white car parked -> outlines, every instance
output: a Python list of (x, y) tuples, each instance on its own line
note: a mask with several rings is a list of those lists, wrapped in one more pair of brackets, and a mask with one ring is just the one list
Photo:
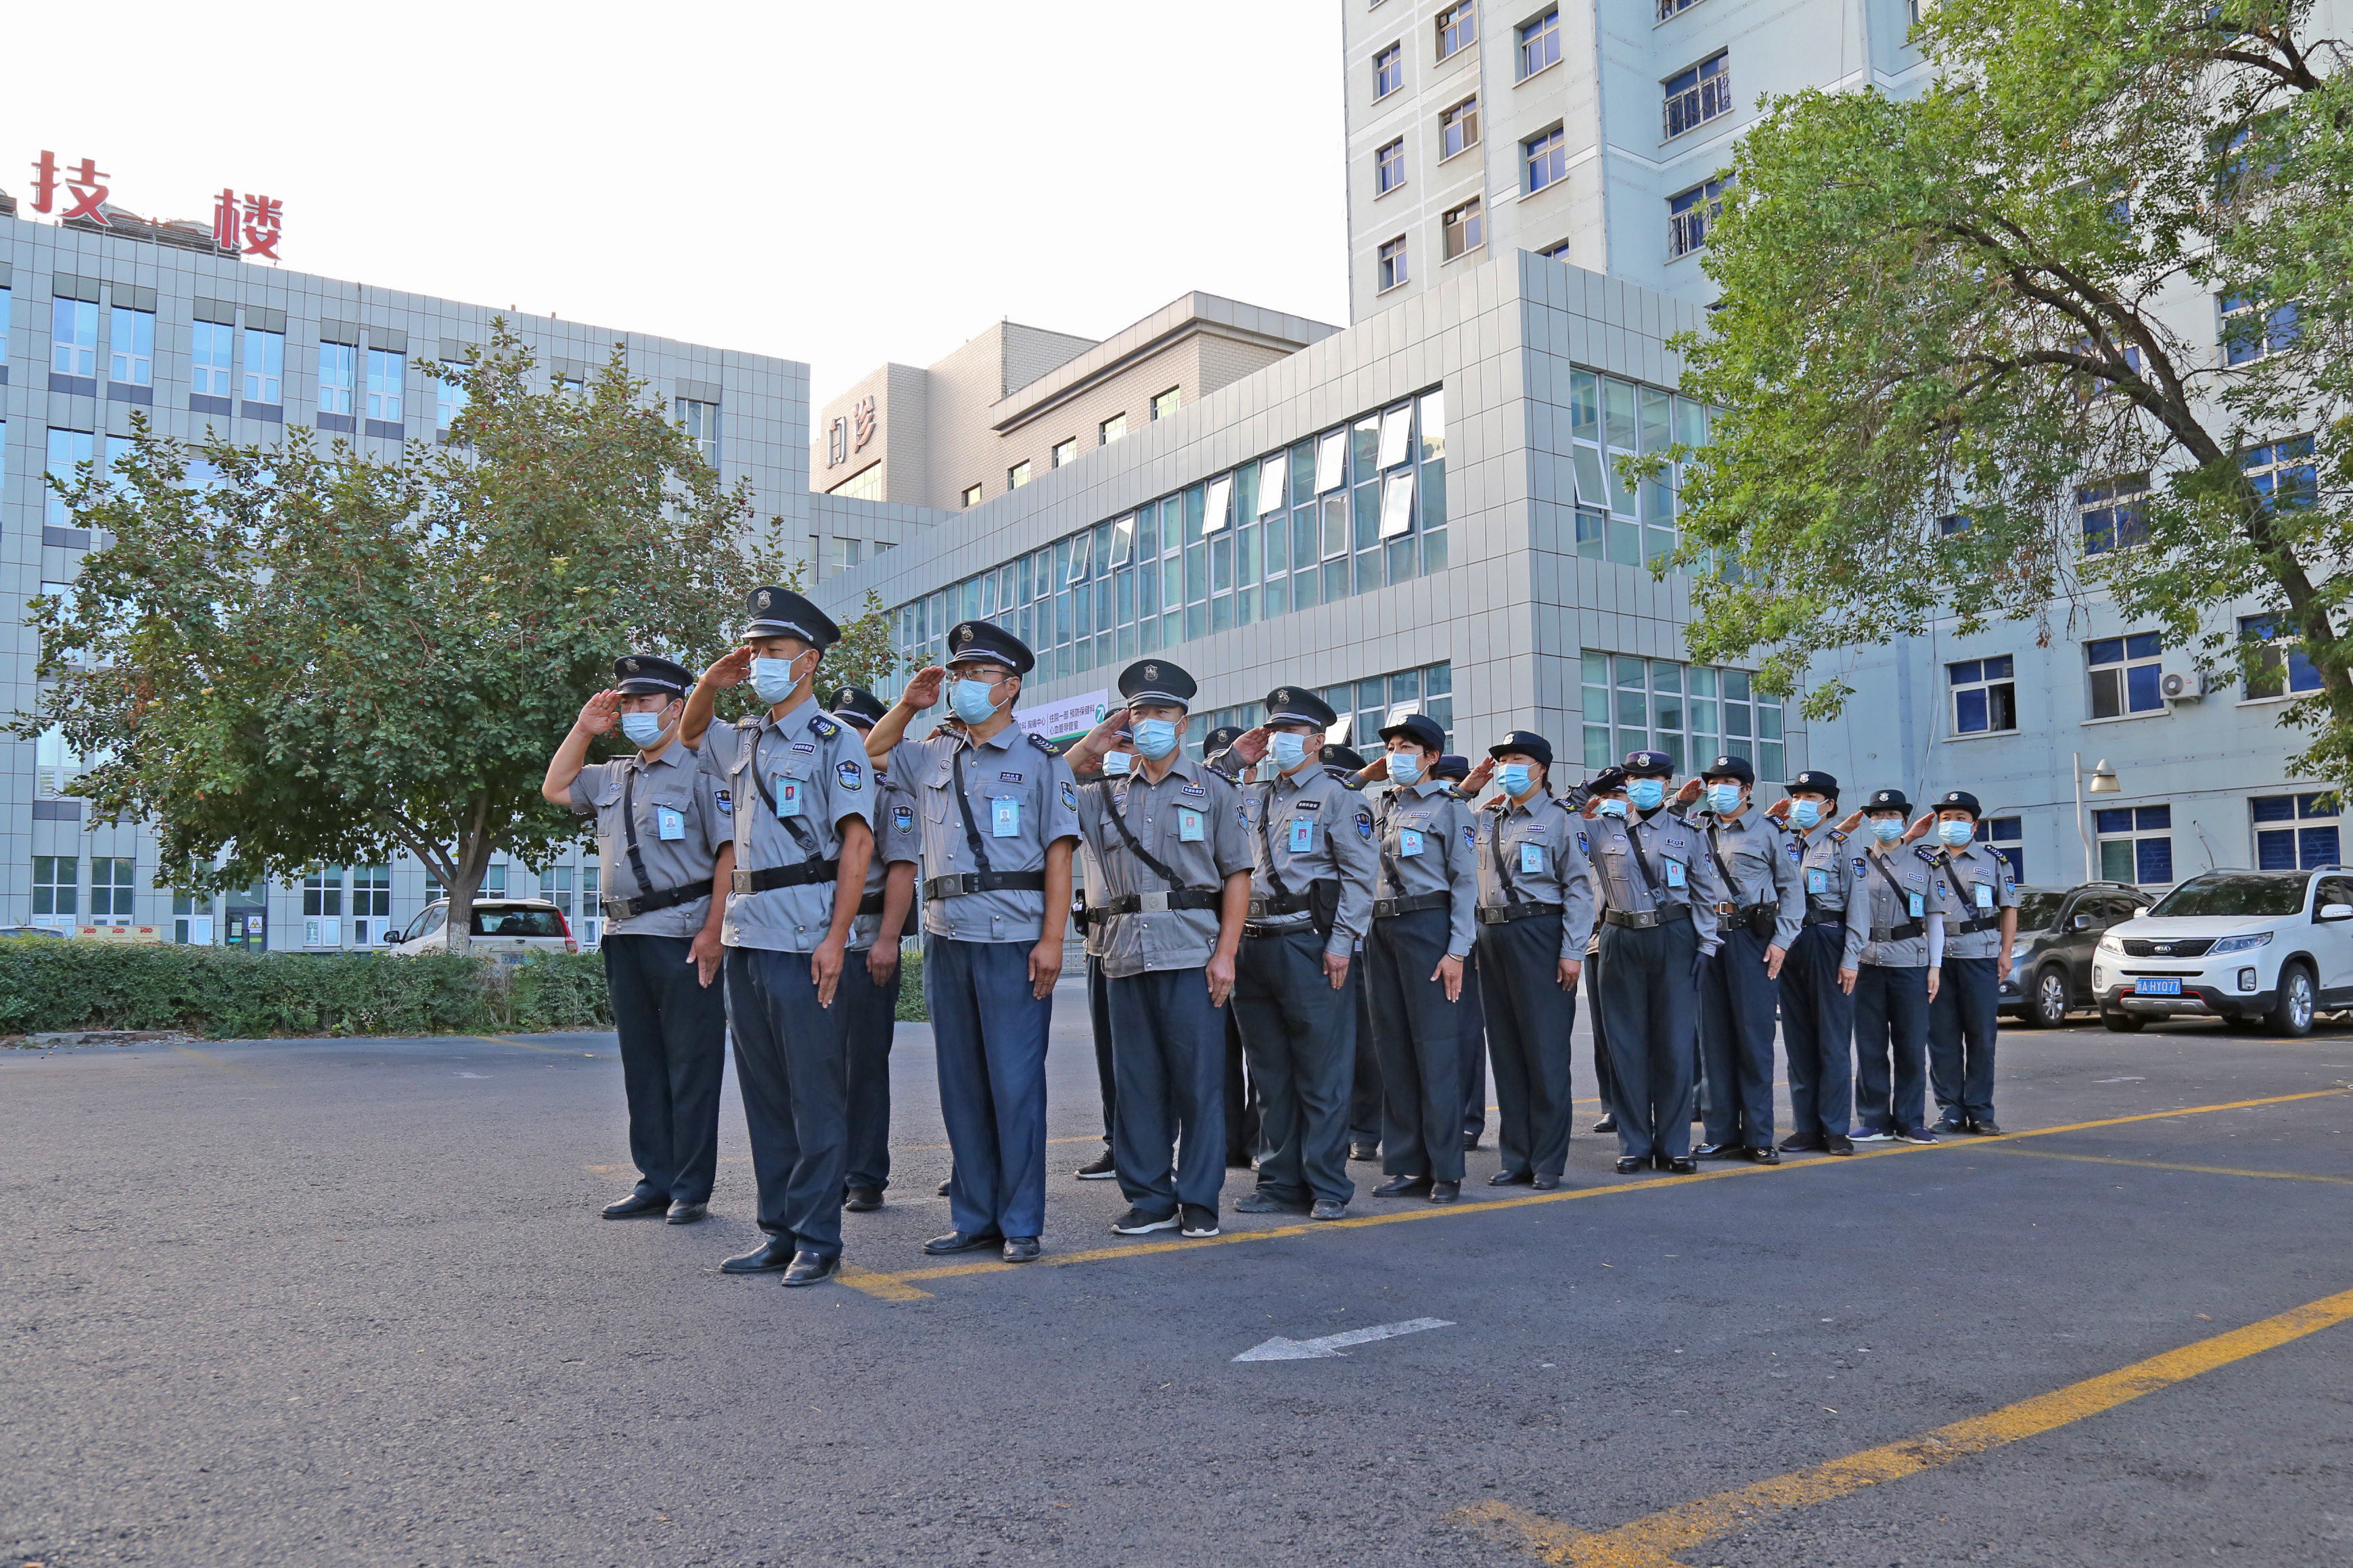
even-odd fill
[(2302, 871), (2215, 870), (2187, 879), (2137, 918), (2112, 926), (2100, 940), (2094, 957), (2093, 987), (2105, 1026), (2121, 1033), (2137, 1030), (2152, 1017), (2217, 1017), (2295, 1037), (2309, 1033), (2316, 1011), (2353, 1005), (2353, 870), (2335, 867)]
[[(493, 898), (475, 900), (470, 910), (471, 952), (497, 956), (503, 962), (522, 963), (535, 952), (575, 952), (579, 950), (563, 911), (550, 900)], [(401, 956), (446, 951), (448, 900), (443, 898), (427, 906), (387, 950)]]

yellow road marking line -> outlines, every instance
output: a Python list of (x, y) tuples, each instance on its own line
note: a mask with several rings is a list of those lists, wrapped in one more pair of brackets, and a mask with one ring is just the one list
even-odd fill
[(887, 1301), (902, 1302), (931, 1299), (931, 1293), (915, 1288), (892, 1276), (865, 1270), (844, 1262), (836, 1275), (840, 1283)]
[(2183, 1173), (2284, 1180), (2310, 1183), (2353, 1185), (2353, 1178), (2321, 1174), (2272, 1171), (2068, 1153), (2057, 1152), (2018, 1148), (2010, 1152), (2025, 1156), (2077, 1163), (2098, 1163)]
[[(555, 1054), (575, 1054), (565, 1048), (547, 1046), (514, 1037), (449, 1037), (454, 1039), (514, 1047)], [(594, 1053), (578, 1053), (582, 1055), (591, 1055)]]
[[(1780, 1168), (1745, 1163), (1690, 1175), (1667, 1175), (1600, 1186), (1565, 1189), (1451, 1205), (1426, 1205), (1326, 1222), (1313, 1222), (1226, 1233), (1215, 1237), (1120, 1245), (1080, 1251), (1046, 1253), (1037, 1262), (1059, 1267), (1244, 1243), (1289, 1238), (1315, 1233), (1496, 1212), (1512, 1208), (1665, 1188), (1685, 1188), (1706, 1181), (1758, 1176)], [(1905, 1154), (1922, 1153), (2181, 1116), (2271, 1105), (2346, 1094), (2348, 1089), (2334, 1089), (2027, 1130), (1995, 1139), (1878, 1148), (1843, 1159), (1824, 1158), (1801, 1162), (1789, 1169), (1808, 1169)], [(887, 1278), (914, 1282), (1032, 1268), (992, 1259), (896, 1271)]]
[(1462, 1510), (1457, 1517), (1515, 1527), (1541, 1560), (1567, 1568), (1679, 1568), (1672, 1555), (1776, 1513), (1825, 1502), (2075, 1423), (2142, 1396), (2353, 1319), (2353, 1290), (2348, 1290), (2130, 1365), (1908, 1438), (1662, 1510), (1605, 1532), (1585, 1532), (1493, 1499)]
[(226, 1072), (247, 1079), (264, 1087), (278, 1087), (274, 1081), (244, 1067), (230, 1063), (205, 1052), (182, 1045), (175, 1044), (173, 1048), (187, 1057)]

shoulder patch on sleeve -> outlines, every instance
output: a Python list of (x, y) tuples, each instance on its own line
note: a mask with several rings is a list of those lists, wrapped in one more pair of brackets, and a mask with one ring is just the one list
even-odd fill
[(1369, 808), (1360, 807), (1356, 812), (1355, 817), (1356, 827), (1362, 838), (1369, 841), (1374, 836), (1373, 816)]
[(852, 791), (860, 790), (864, 787), (864, 768), (860, 763), (846, 760), (837, 764), (837, 779), (842, 788)]
[(1060, 794), (1064, 809), (1075, 811), (1078, 804), (1077, 788), (1074, 781), (1066, 779), (1060, 783)]
[(1580, 829), (1576, 833), (1576, 837), (1578, 847), (1584, 853), (1590, 854), (1590, 845), (1588, 835), (1585, 831)]
[(1466, 847), (1475, 847), (1476, 830), (1473, 826), (1466, 824), (1462, 829), (1462, 838)]
[(1866, 859), (1862, 857), (1859, 856), (1852, 858), (1852, 864), (1855, 876), (1859, 879), (1864, 878), (1867, 874)]
[(911, 831), (913, 826), (913, 811), (912, 806), (902, 804), (892, 806), (892, 820), (894, 827), (899, 831), (903, 832)]
[(733, 812), (732, 792), (724, 787), (718, 787), (713, 790), (713, 803), (720, 815), (732, 817)]

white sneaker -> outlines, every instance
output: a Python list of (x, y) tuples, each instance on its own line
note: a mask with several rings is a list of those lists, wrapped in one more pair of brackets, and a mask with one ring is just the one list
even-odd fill
[(1179, 1217), (1175, 1214), (1153, 1215), (1132, 1206), (1112, 1227), (1116, 1233), (1124, 1235), (1139, 1235), (1176, 1228)]

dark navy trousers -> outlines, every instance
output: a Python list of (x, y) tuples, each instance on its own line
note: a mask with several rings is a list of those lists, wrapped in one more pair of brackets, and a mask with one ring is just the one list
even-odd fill
[(1483, 988), (1480, 977), (1480, 945), (1474, 937), (1473, 952), (1466, 958), (1459, 1013), (1461, 1028), (1461, 1067), (1463, 1079), (1462, 1132), (1466, 1145), (1482, 1133), (1487, 1121), (1486, 1061), (1488, 1051), (1488, 1026)]
[(1236, 988), (1230, 1003), (1261, 1100), (1261, 1134), (1268, 1151), (1258, 1165), (1257, 1191), (1278, 1201), (1304, 1205), (1320, 1198), (1347, 1204), (1356, 1190), (1345, 1168), (1356, 1041), (1356, 994), (1365, 982), (1354, 964), (1346, 986), (1335, 991), (1322, 967), (1325, 939), (1310, 928), (1295, 932), (1244, 937), (1238, 958)]
[(1945, 956), (1938, 994), (1930, 1008), (1928, 1058), (1931, 1089), (1940, 1111), (1958, 1119), (1991, 1121), (1997, 1032), (1999, 1026), (2000, 984), (1997, 957), (1957, 958)]
[(1361, 947), (1354, 956), (1348, 991), (1353, 994), (1357, 1021), (1354, 1072), (1348, 1120), (1351, 1142), (1377, 1147), (1381, 1138), (1383, 1094), (1380, 1067), (1371, 1011), (1371, 987), (1367, 952)]
[(1926, 966), (1891, 967), (1862, 963), (1853, 997), (1856, 1131), (1894, 1134), (1924, 1128), (1925, 1082), (1924, 1062), (1929, 1016)]
[(738, 1076), (758, 1190), (758, 1225), (772, 1237), (790, 1237), (797, 1249), (834, 1257), (841, 1251), (841, 1204), (848, 1150), (849, 1037), (854, 1005), (838, 993), (831, 1007), (819, 1007), (808, 953), (733, 947), (727, 950), (726, 982)]
[(1366, 949), (1375, 1037), (1383, 1081), (1382, 1164), (1385, 1173), (1460, 1183), (1463, 1176), (1461, 1026), (1458, 1004), (1447, 1001), (1442, 982), (1431, 978), (1446, 952), (1451, 922), (1446, 909), (1430, 909), (1375, 921)]
[(1103, 974), (1099, 957), (1089, 953), (1085, 961), (1089, 1012), (1103, 1111), (1103, 1140), (1107, 1147), (1113, 1141), (1116, 1084), (1113, 1055), (1113, 1042), (1107, 977)]
[(1606, 1022), (1621, 1157), (1642, 1159), (1687, 1159), (1696, 1063), (1696, 990), (1692, 980), (1699, 937), (1689, 918), (1645, 929), (1605, 925), (1601, 933), (1602, 976), (1597, 1002)]
[(1574, 1119), (1571, 1039), (1576, 1016), (1576, 994), (1561, 991), (1557, 983), (1563, 917), (1554, 914), (1481, 929), (1477, 939), (1478, 973), (1495, 1080), (1502, 1172), (1560, 1175), (1564, 1170)]
[(1181, 1204), (1218, 1209), (1226, 1170), (1225, 1010), (1211, 1004), (1204, 968), (1188, 968), (1108, 978), (1117, 1086), (1113, 1150), (1119, 1184), (1131, 1206), (1155, 1215), (1173, 1215)]
[(974, 942), (926, 933), (923, 983), (933, 1026), (942, 1109), (952, 1152), (951, 1212), (955, 1231), (1035, 1238), (1042, 1232), (1046, 1134), (1045, 1057), (1053, 1001), (1033, 996), (1028, 971), (1033, 942)]
[(1758, 1149), (1771, 1148), (1774, 1141), (1774, 1043), (1780, 986), (1765, 970), (1767, 940), (1728, 924), (1721, 931), (1722, 945), (1703, 977), (1700, 991), (1699, 1030), (1705, 1078), (1713, 1087), (1704, 1123), (1709, 1143)]
[(891, 1117), (890, 1058), (894, 1039), (896, 1014), (903, 979), (903, 968), (894, 968), (888, 984), (875, 984), (869, 965), (869, 951), (849, 952), (838, 990), (837, 1006), (845, 1002), (850, 1006), (849, 1086), (849, 1140), (845, 1179), (847, 1186), (887, 1187), (890, 1171), (889, 1138)]
[(602, 948), (623, 1068), (631, 1159), (639, 1171), (637, 1195), (689, 1203), (708, 1203), (714, 1180), (720, 1100), (726, 1046), (726, 1003), (723, 982), (704, 988), (689, 956), (691, 938), (644, 934), (607, 936)]
[(1792, 1137), (1817, 1143), (1827, 1135), (1847, 1136), (1851, 1131), (1853, 1105), (1852, 1049), (1854, 1036), (1854, 998), (1841, 988), (1837, 975), (1844, 953), (1845, 928), (1841, 923), (1802, 928), (1784, 965), (1780, 991), (1783, 1037), (1792, 1113)]

